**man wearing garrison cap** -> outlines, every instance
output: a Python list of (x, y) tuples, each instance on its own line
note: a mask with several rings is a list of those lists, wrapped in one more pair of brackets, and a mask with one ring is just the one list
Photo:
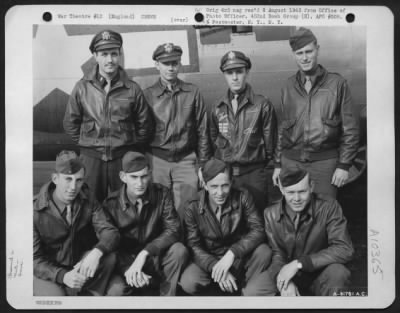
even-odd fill
[(358, 120), (355, 115), (349, 88), (345, 79), (339, 74), (330, 72), (318, 64), (319, 46), (316, 38), (311, 30), (301, 27), (290, 37), (289, 42), (292, 49), (294, 58), (298, 66), (299, 70), (295, 75), (289, 78), (281, 93), (281, 114), (282, 120), (279, 127), (278, 141), (275, 158), (275, 170), (273, 174), (273, 183), (278, 186), (278, 179), (281, 168), (298, 164), (306, 168), (315, 183), (315, 192), (325, 194), (336, 199), (337, 187), (342, 187), (347, 181), (349, 174), (349, 170), (358, 148), (359, 135)]
[(152, 137), (153, 129), (150, 109), (138, 84), (130, 79), (120, 65), (121, 59), (122, 36), (113, 30), (103, 30), (94, 36), (90, 44), (89, 49), (96, 61), (96, 65), (75, 85), (66, 108), (64, 119), (64, 130), (80, 146), (81, 156), (87, 171), (87, 177), (86, 182), (98, 201), (102, 201), (107, 195), (109, 191), (117, 190), (121, 184), (118, 174), (121, 169), (121, 159), (126, 151), (144, 151), (146, 146)]
[(33, 283), (33, 296), (101, 296), (107, 294), (107, 288), (116, 260), (115, 254), (110, 252), (116, 249), (119, 239), (118, 230), (108, 221), (101, 206), (90, 201), (88, 189), (84, 183), (85, 167), (74, 151), (63, 151), (57, 156), (55, 168), (51, 181), (44, 185), (34, 199), (33, 228), (34, 228), (33, 259), (34, 278)]
[(263, 295), (267, 287), (262, 280), (256, 280), (257, 276), (268, 267), (272, 254), (270, 248), (264, 243), (265, 239), (261, 215), (255, 207), (252, 196), (245, 190), (232, 188), (232, 176), (229, 165), (222, 161), (213, 159), (204, 164), (202, 175), (205, 184), (203, 190), (199, 192), (199, 199), (191, 201), (185, 213), (185, 224), (187, 239), (187, 244), (192, 253), (193, 261), (186, 269), (182, 275), (180, 284), (183, 290), (190, 295), (215, 295), (218, 290), (228, 293), (237, 293), (247, 296), (254, 296)]
[(215, 157), (228, 163), (232, 167), (233, 183), (235, 187), (243, 187), (249, 190), (253, 197), (258, 210), (262, 212), (268, 204), (267, 191), (270, 180), (267, 176), (266, 166), (273, 156), (276, 143), (277, 127), (275, 112), (270, 100), (262, 95), (255, 94), (247, 80), (252, 65), (250, 59), (243, 53), (239, 51), (229, 51), (222, 57), (220, 67), (226, 80), (228, 88), (224, 96), (215, 103), (212, 108), (210, 122), (210, 135)]
[(172, 190), (176, 209), (183, 220), (185, 202), (196, 196), (198, 188), (198, 177), (195, 169), (204, 163), (210, 156), (206, 110), (204, 102), (199, 90), (194, 84), (185, 82), (178, 78), (178, 74), (181, 68), (181, 56), (183, 52), (180, 47), (172, 43), (166, 43), (158, 46), (155, 50), (152, 57), (160, 74), (159, 79), (151, 86), (144, 90), (144, 94), (154, 113), (156, 130), (154, 138), (150, 144), (151, 161), (153, 169), (153, 181), (164, 185)]
[(118, 250), (118, 259), (116, 269), (117, 275), (110, 284), (109, 294), (116, 296), (125, 295), (145, 294), (149, 295), (151, 290), (157, 289), (157, 294), (164, 296), (175, 296), (178, 279), (188, 257), (187, 249), (178, 241), (181, 237), (181, 228), (179, 219), (175, 209), (170, 191), (162, 185), (150, 182), (151, 172), (147, 159), (143, 154), (136, 152), (127, 152), (122, 159), (122, 170), (119, 175), (123, 185), (119, 190), (111, 194), (104, 202), (104, 207), (113, 222), (120, 231), (121, 241)]
[(274, 295), (278, 293), (282, 296), (300, 296), (307, 295), (330, 296), (349, 286), (350, 272), (344, 265), (351, 260), (354, 252), (352, 244), (347, 228), (347, 221), (338, 202), (330, 197), (319, 195), (313, 193), (314, 184), (311, 180), (309, 173), (302, 168), (296, 166), (291, 168), (283, 168), (279, 177), (279, 186), (283, 196), (281, 200), (264, 210), (265, 228), (269, 244), (273, 252), (272, 261), (268, 270), (261, 274), (258, 279), (265, 282), (269, 287), (265, 291), (265, 295)]

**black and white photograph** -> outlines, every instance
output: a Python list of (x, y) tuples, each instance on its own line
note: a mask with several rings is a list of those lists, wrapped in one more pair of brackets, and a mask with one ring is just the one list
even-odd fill
[[(382, 63), (393, 63), (393, 58), (381, 59), (373, 58), (381, 44), (393, 45), (393, 40), (378, 35), (394, 18), (383, 8), (375, 15), (377, 22), (369, 19), (372, 13), (367, 7), (245, 6), (158, 7), (140, 6), (78, 8), (74, 6), (47, 6), (28, 13), (23, 6), (9, 15), (8, 37), (21, 31), (29, 46), (23, 58), (8, 54), (12, 71), (6, 72), (6, 121), (19, 120), (20, 129), (7, 122), (7, 138), (22, 144), (7, 147), (7, 171), (16, 171), (16, 177), (29, 176), (23, 181), (24, 192), (16, 197), (15, 178), (7, 181), (7, 299), (16, 308), (60, 309), (105, 308), (330, 308), (386, 307), (394, 300), (394, 176), (389, 167), (394, 164), (393, 91), (393, 81), (376, 77)], [(29, 88), (21, 95), (12, 80), (26, 61), (30, 70), (23, 81)], [(26, 16), (28, 20), (22, 29), (16, 29), (12, 18)], [(384, 217), (378, 214), (383, 206), (388, 207)], [(15, 169), (22, 161), (25, 171)], [(16, 304), (21, 290), (23, 301)]]

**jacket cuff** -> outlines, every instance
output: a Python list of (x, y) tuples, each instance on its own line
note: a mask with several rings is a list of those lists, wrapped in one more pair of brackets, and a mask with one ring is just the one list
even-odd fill
[(337, 168), (343, 169), (344, 170), (349, 171), (349, 170), (351, 166), (351, 164), (338, 163)]
[(56, 277), (56, 279), (55, 279), (57, 283), (62, 285), (64, 284), (63, 280), (65, 275), (68, 271), (65, 269), (61, 269), (57, 272)]
[(241, 259), (243, 256), (243, 254), (238, 247), (234, 246), (232, 246), (228, 249), (234, 254), (235, 259)]
[(96, 248), (100, 250), (103, 254), (108, 254), (106, 253), (110, 252), (105, 245), (99, 242), (94, 248)]
[(208, 266), (206, 267), (207, 271), (211, 273), (212, 271), (212, 269), (217, 262), (219, 261), (215, 260), (212, 260), (214, 261), (209, 262)]
[(274, 161), (274, 168), (281, 168), (282, 166), (281, 167), (281, 162), (278, 162)]
[(314, 267), (312, 263), (311, 258), (308, 256), (303, 256), (298, 259), (298, 260), (302, 265), (302, 271), (307, 272), (312, 272), (314, 271)]
[(146, 250), (149, 254), (151, 256), (158, 256), (160, 254), (160, 250), (156, 245), (149, 243), (151, 244), (146, 245), (144, 249), (142, 250)]

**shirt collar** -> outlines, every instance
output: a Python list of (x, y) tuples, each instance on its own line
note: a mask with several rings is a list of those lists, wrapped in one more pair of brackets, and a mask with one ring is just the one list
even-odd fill
[[(127, 186), (128, 185), (124, 184), (120, 191), (120, 201), (121, 207), (123, 211), (126, 211), (128, 208), (133, 207), (136, 205), (136, 201), (135, 203), (132, 203), (129, 199), (127, 195), (127, 191), (126, 190)], [(150, 202), (149, 200), (149, 196), (150, 190), (149, 192), (150, 187), (150, 183), (145, 193), (141, 198), (142, 202), (142, 207), (143, 207)]]
[[(159, 98), (162, 94), (166, 93), (171, 92), (165, 84), (165, 83), (162, 82), (161, 78), (159, 78), (155, 85), (156, 94)], [(180, 91), (189, 92), (191, 91), (182, 80), (178, 79), (177, 80), (175, 85), (174, 86), (174, 90), (172, 91)]]
[[(282, 217), (286, 215), (293, 221), (296, 214), (295, 212), (291, 211), (289, 210), (291, 209), (286, 210), (286, 202), (284, 197), (283, 195), (279, 205), (279, 213), (277, 217), (277, 221), (281, 221)], [(313, 217), (314, 205), (314, 194), (312, 194), (309, 202), (305, 209), (301, 212), (301, 215), (304, 216)]]
[(320, 65), (318, 65), (314, 72), (307, 75), (302, 71), (300, 71), (300, 80), (303, 85), (305, 84), (306, 80), (306, 76), (310, 77), (310, 79), (313, 86), (315, 82), (323, 73), (322, 69)]

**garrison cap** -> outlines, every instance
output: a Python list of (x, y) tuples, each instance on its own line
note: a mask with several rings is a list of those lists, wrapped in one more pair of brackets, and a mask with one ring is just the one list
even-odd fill
[(221, 59), (220, 66), (220, 70), (223, 72), (227, 70), (235, 68), (245, 67), (248, 69), (252, 68), (251, 67), (251, 62), (249, 58), (243, 53), (239, 51), (228, 51)]
[(78, 156), (74, 151), (63, 150), (57, 155), (56, 160), (55, 169), (57, 173), (60, 173), (70, 175), (74, 174), (81, 170), (83, 168), (85, 168), (81, 160)]
[(152, 57), (154, 61), (166, 62), (171, 61), (180, 60), (183, 52), (181, 47), (173, 44), (174, 43), (166, 43), (158, 46), (154, 52)]
[(302, 48), (307, 45), (315, 41), (316, 43), (317, 39), (313, 33), (309, 29), (302, 27), (301, 27), (295, 31), (293, 35), (289, 38), (289, 43), (292, 49), (292, 51), (295, 51)]
[(93, 53), (100, 50), (116, 48), (121, 48), (123, 42), (122, 37), (120, 34), (114, 31), (110, 30), (103, 30), (95, 35), (92, 40), (89, 47), (90, 51)]
[(202, 170), (203, 178), (206, 183), (214, 178), (219, 174), (224, 172), (228, 167), (228, 165), (224, 162), (220, 160), (216, 159), (212, 159), (208, 161), (207, 161), (204, 166)]
[(149, 167), (149, 163), (146, 157), (142, 154), (138, 152), (129, 151), (123, 156), (122, 163), (122, 170), (126, 173), (130, 173), (139, 171), (146, 167), (146, 166)]
[(301, 181), (308, 173), (306, 170), (298, 166), (297, 167), (283, 168), (279, 176), (280, 182), (282, 187), (286, 187), (294, 185)]

